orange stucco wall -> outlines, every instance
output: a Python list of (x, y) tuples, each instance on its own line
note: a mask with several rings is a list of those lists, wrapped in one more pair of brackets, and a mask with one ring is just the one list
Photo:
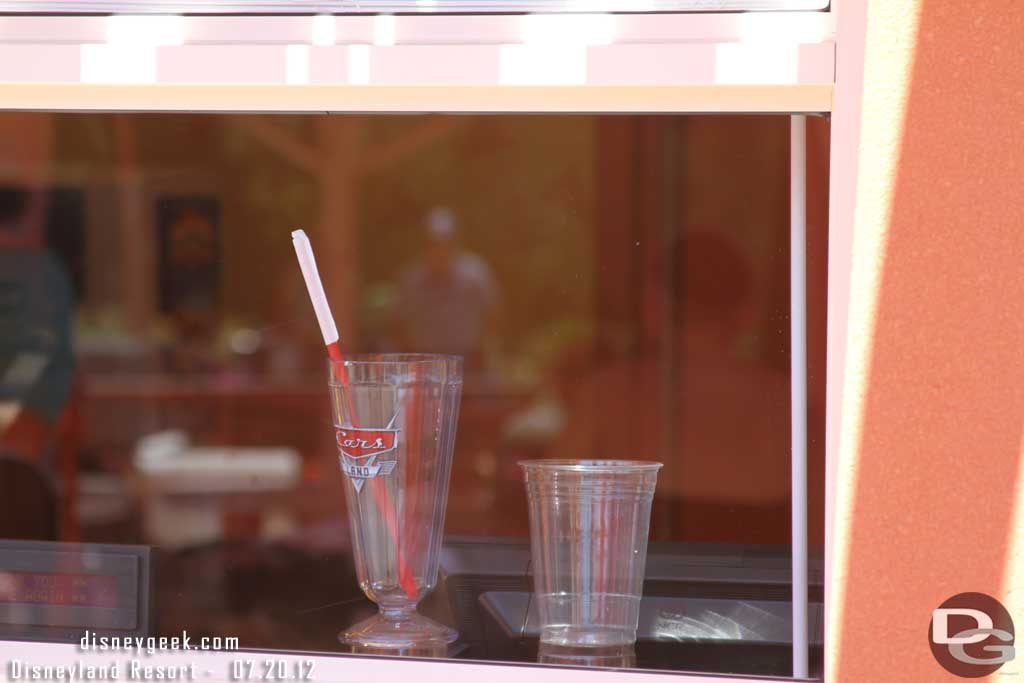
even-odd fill
[[(841, 153), (834, 139), (834, 175), (853, 199), (846, 215), (832, 215), (848, 248), (845, 264), (834, 250), (840, 287), (849, 287), (830, 324), (844, 333), (830, 351), (844, 354), (829, 367), (843, 385), (829, 397), (841, 401), (841, 417), (830, 423), (835, 506), (830, 591), (828, 681), (961, 681), (939, 667), (927, 646), (930, 612), (954, 593), (977, 590), (1004, 599), (1022, 634), (1020, 537), (1021, 455), (1024, 427), (1024, 10), (1015, 1), (869, 0), (863, 39), (863, 81), (855, 85), (838, 80), (836, 134), (859, 134), (858, 148)], [(1024, 654), (989, 679), (1007, 682), (1024, 676)], [(842, 0), (840, 21), (858, 22), (853, 0)], [(841, 41), (859, 39), (840, 27), (840, 60), (857, 52)], [(845, 98), (862, 87), (858, 112)]]

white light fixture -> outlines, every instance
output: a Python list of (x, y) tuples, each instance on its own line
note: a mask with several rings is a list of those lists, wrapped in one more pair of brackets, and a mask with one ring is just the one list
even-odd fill
[(185, 18), (180, 15), (113, 15), (106, 18), (106, 34), (108, 43), (114, 45), (157, 46), (182, 45), (185, 43)]
[(499, 83), (503, 85), (580, 85), (586, 83), (587, 69), (586, 45), (499, 45)]
[(80, 73), (80, 80), (85, 83), (100, 83), (123, 84), (152, 83), (156, 82), (156, 48), (152, 46), (128, 45), (86, 44), (81, 46)]
[(310, 59), (310, 49), (308, 45), (295, 44), (286, 46), (285, 55), (285, 81), (289, 84), (304, 84), (309, 82), (310, 76), (310, 71), (309, 67)]
[(326, 46), (333, 45), (336, 40), (336, 24), (334, 15), (317, 15), (312, 18), (312, 44), (318, 46)]
[(523, 42), (529, 45), (609, 45), (614, 41), (615, 27), (615, 18), (612, 14), (597, 13), (593, 14), (532, 14), (524, 17), (523, 30)]
[(798, 82), (799, 57), (798, 45), (769, 45), (758, 43), (723, 43), (715, 46), (715, 84), (794, 84)]
[(369, 84), (370, 80), (370, 46), (366, 45), (350, 45), (347, 52), (348, 60), (347, 69), (348, 83), (360, 85)]
[(831, 16), (827, 13), (781, 13), (754, 13), (742, 14), (738, 16), (739, 37), (742, 42), (753, 43), (818, 43), (824, 41), (831, 31)]
[(391, 46), (395, 44), (396, 36), (396, 17), (393, 15), (382, 14), (374, 17), (373, 24), (373, 44), (377, 46)]

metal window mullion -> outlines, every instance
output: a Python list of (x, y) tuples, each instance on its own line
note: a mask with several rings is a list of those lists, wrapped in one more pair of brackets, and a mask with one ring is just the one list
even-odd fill
[(807, 375), (806, 274), (806, 116), (794, 114), (791, 118), (790, 135), (790, 237), (791, 413), (792, 601), (792, 637), (793, 677), (806, 679), (809, 673), (808, 652), (807, 497)]

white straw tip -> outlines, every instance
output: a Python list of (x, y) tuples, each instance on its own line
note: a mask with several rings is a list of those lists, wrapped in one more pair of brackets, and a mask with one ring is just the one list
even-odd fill
[(311, 244), (303, 230), (296, 230), (291, 233), (293, 238), (293, 244), (300, 267), (326, 345), (338, 341), (338, 335), (326, 298), (316, 265)]

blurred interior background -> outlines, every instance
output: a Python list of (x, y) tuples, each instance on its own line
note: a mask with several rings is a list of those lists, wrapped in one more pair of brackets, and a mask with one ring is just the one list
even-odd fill
[[(0, 449), (8, 489), (0, 537), (147, 544), (157, 549), (155, 630), (235, 635), (245, 647), (337, 649), (336, 630), (373, 609), (356, 587), (325, 384), (323, 348), (291, 246), (290, 231), (302, 226), (312, 240), (346, 351), (459, 352), (467, 362), (445, 533), (485, 538), (526, 536), (528, 514), (517, 460), (541, 457), (646, 459), (664, 461), (652, 517), (653, 541), (789, 544), (788, 116), (306, 116), (0, 113)], [(824, 385), (829, 121), (811, 117), (808, 128), (809, 450), (810, 544), (821, 552), (824, 522)]]

